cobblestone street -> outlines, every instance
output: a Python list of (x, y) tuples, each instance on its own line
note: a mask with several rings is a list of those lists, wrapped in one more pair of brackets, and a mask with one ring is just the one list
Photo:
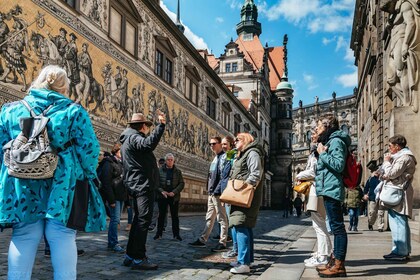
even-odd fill
[[(276, 259), (284, 252), (303, 234), (310, 224), (309, 219), (305, 218), (290, 217), (286, 219), (282, 217), (282, 211), (261, 211), (257, 225), (254, 230), (255, 242), (255, 261), (251, 268), (253, 273), (246, 275), (234, 275), (229, 272), (229, 263), (235, 259), (221, 259), (221, 253), (213, 253), (209, 250), (216, 245), (217, 241), (210, 239), (206, 248), (192, 248), (188, 244), (196, 239), (204, 226), (204, 215), (195, 215), (185, 214), (180, 216), (181, 235), (184, 240), (180, 242), (172, 239), (170, 217), (168, 221), (168, 226), (161, 240), (153, 240), (155, 231), (149, 233), (147, 246), (148, 250), (148, 256), (159, 265), (159, 269), (155, 271), (133, 271), (121, 265), (123, 260), (123, 255), (114, 253), (107, 250), (107, 231), (93, 234), (79, 233), (77, 237), (77, 247), (87, 252), (78, 259), (78, 279), (192, 279), (196, 280), (213, 279), (256, 279), (273, 264)], [(38, 251), (33, 272), (32, 279), (52, 279), (52, 271), (51, 260), (44, 257), (43, 251), (44, 245), (41, 241)], [(10, 238), (11, 230), (5, 230), (0, 236), (0, 279), (6, 279), (7, 271), (7, 251)], [(120, 242), (125, 247), (128, 237), (128, 232), (124, 231), (127, 221), (123, 219), (121, 223)], [(217, 232), (214, 228), (212, 236)]]

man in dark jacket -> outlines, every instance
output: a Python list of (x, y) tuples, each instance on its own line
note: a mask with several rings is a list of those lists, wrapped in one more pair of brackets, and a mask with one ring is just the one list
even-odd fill
[(157, 269), (157, 265), (150, 262), (146, 255), (146, 243), (149, 226), (152, 218), (154, 198), (154, 193), (159, 184), (159, 172), (153, 152), (157, 146), (164, 132), (166, 121), (165, 114), (158, 114), (158, 124), (148, 137), (147, 135), (150, 131), (151, 121), (147, 120), (142, 113), (134, 113), (130, 122), (128, 122), (129, 127), (124, 130), (120, 137), (120, 142), (122, 143), (121, 152), (124, 170), (124, 183), (129, 193), (133, 197), (134, 203), (134, 217), (128, 240), (126, 257), (122, 265), (131, 266), (132, 269), (153, 270)]
[(108, 249), (118, 253), (122, 253), (126, 251), (119, 245), (118, 238), (118, 225), (120, 222), (121, 211), (126, 194), (122, 178), (123, 174), (123, 166), (121, 160), (121, 155), (120, 150), (121, 144), (117, 143), (113, 148), (110, 155), (105, 157), (101, 162), (101, 166), (98, 175), (102, 185), (100, 192), (103, 199), (109, 210), (110, 221), (108, 231)]
[(368, 202), (368, 227), (371, 232), (373, 229), (373, 225), (378, 217), (378, 231), (383, 233), (384, 227), (384, 210), (379, 210), (379, 202), (375, 200), (376, 194), (374, 192), (375, 189), (380, 182), (379, 177), (379, 173), (377, 165), (376, 167), (376, 162), (370, 161), (367, 166), (371, 171), (371, 177), (367, 181), (364, 188), (364, 195), (363, 199)]
[(210, 166), (207, 185), (208, 191), (208, 200), (205, 226), (201, 235), (196, 241), (188, 244), (194, 247), (205, 247), (205, 245), (213, 228), (216, 217), (221, 227), (221, 232), (219, 242), (216, 247), (211, 250), (217, 252), (226, 251), (226, 247), (228, 224), (225, 208), (221, 205), (220, 197), (222, 190), (220, 182), (223, 169), (226, 162), (226, 155), (222, 148), (221, 141), (221, 137), (216, 136), (211, 138), (209, 144), (215, 156)]
[(159, 168), (160, 181), (160, 185), (158, 188), (158, 193), (157, 197), (159, 208), (158, 229), (154, 239), (160, 239), (162, 236), (164, 226), (164, 222), (167, 210), (169, 204), (171, 214), (172, 224), (173, 238), (179, 241), (183, 241), (180, 235), (178, 211), (179, 207), (179, 203), (181, 195), (180, 194), (183, 189), (185, 184), (183, 179), (182, 172), (174, 165), (175, 159), (173, 153), (168, 153), (165, 157), (165, 161), (166, 163)]

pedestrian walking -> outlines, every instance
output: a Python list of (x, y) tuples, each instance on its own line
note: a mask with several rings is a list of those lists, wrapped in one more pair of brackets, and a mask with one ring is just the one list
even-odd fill
[(317, 152), (320, 154), (317, 162), (317, 167), (315, 183), (316, 190), (318, 195), (323, 196), (324, 204), (334, 238), (333, 253), (328, 264), (316, 268), (320, 277), (346, 277), (346, 271), (344, 263), (346, 255), (348, 239), (344, 223), (344, 219), (342, 205), (345, 198), (345, 191), (343, 181), (343, 172), (345, 167), (346, 159), (351, 140), (347, 133), (339, 129), (339, 124), (337, 119), (332, 116), (328, 116), (319, 120), (317, 125), (318, 143)]
[[(27, 138), (21, 131), (19, 123), (29, 119), (33, 114), (38, 115), (42, 113), (49, 119), (46, 125), (50, 146), (57, 151), (58, 161), (57, 166), (51, 178), (41, 179), (22, 179), (10, 175), (4, 161), (1, 164), (0, 213), (0, 224), (12, 226), (13, 231), (8, 254), (8, 279), (15, 280), (31, 279), (32, 270), (39, 243), (44, 234), (50, 245), (52, 263), (54, 274), (54, 279), (76, 279), (77, 273), (77, 262), (76, 229), (88, 231), (98, 231), (106, 229), (105, 211), (102, 201), (93, 181), (96, 177), (96, 170), (100, 147), (88, 114), (83, 107), (64, 96), (69, 90), (69, 81), (66, 71), (59, 67), (50, 65), (42, 69), (30, 88), (28, 93), (23, 102), (15, 102), (3, 105), (0, 115), (0, 141), (3, 147), (11, 140), (20, 135), (20, 139)], [(0, 155), (3, 159), (3, 149)]]
[(301, 194), (299, 193), (298, 192), (294, 200), (293, 201), (293, 205), (296, 211), (296, 216), (299, 217), (301, 216), (302, 212), (303, 201), (301, 197)]
[(133, 269), (146, 270), (154, 270), (158, 268), (158, 265), (150, 261), (146, 255), (146, 243), (148, 231), (151, 222), (153, 211), (154, 193), (159, 184), (159, 171), (156, 162), (157, 162), (153, 152), (157, 146), (164, 132), (165, 128), (166, 119), (163, 113), (158, 114), (158, 124), (152, 132), (148, 135), (151, 127), (153, 123), (147, 119), (142, 113), (134, 113), (131, 119), (128, 123), (128, 127), (122, 133), (120, 137), (121, 147), (121, 152), (124, 170), (123, 176), (125, 185), (129, 193), (133, 197), (134, 203), (134, 216), (132, 226), (130, 230), (125, 259), (122, 265), (129, 266)]
[(159, 168), (160, 184), (158, 188), (158, 194), (157, 198), (159, 209), (158, 227), (156, 235), (154, 236), (154, 240), (161, 239), (163, 231), (165, 217), (169, 206), (172, 222), (172, 231), (174, 240), (183, 241), (180, 235), (179, 218), (178, 214), (179, 208), (179, 202), (181, 197), (181, 193), (185, 185), (181, 170), (175, 166), (175, 158), (172, 153), (168, 153), (165, 157), (166, 163)]
[(356, 232), (358, 231), (359, 211), (363, 195), (363, 192), (359, 185), (354, 189), (346, 188), (346, 194), (345, 205), (346, 205), (349, 217), (349, 226), (348, 231), (352, 231)]
[(250, 272), (250, 266), (254, 259), (254, 244), (253, 229), (256, 224), (260, 206), (261, 206), (263, 190), (263, 173), (264, 151), (261, 145), (254, 138), (250, 133), (239, 133), (234, 141), (238, 152), (231, 171), (230, 179), (235, 179), (244, 180), (246, 184), (252, 185), (255, 189), (254, 196), (250, 208), (246, 208), (238, 206), (232, 205), (229, 217), (229, 224), (232, 229), (232, 234), (235, 238), (238, 245), (238, 252), (237, 261), (230, 264), (234, 267), (229, 271), (234, 274), (246, 274)]
[(116, 143), (113, 147), (110, 156), (105, 156), (101, 163), (101, 169), (98, 176), (102, 186), (100, 192), (109, 210), (110, 218), (108, 229), (108, 249), (117, 253), (124, 253), (125, 251), (123, 247), (119, 244), (118, 237), (118, 228), (120, 221), (123, 204), (127, 194), (123, 181), (123, 165), (121, 160), (120, 143)]
[(373, 230), (373, 226), (377, 220), (378, 231), (383, 233), (384, 229), (384, 210), (379, 208), (379, 201), (376, 200), (376, 195), (374, 191), (380, 182), (379, 178), (380, 174), (378, 170), (378, 166), (376, 165), (376, 161), (370, 161), (367, 166), (371, 171), (371, 175), (365, 184), (364, 191), (363, 189), (364, 194), (363, 199), (368, 202), (368, 228), (371, 232)]
[(222, 148), (221, 141), (221, 137), (216, 136), (211, 138), (209, 144), (215, 156), (210, 166), (207, 183), (208, 195), (207, 209), (205, 226), (199, 238), (195, 241), (188, 244), (194, 247), (205, 247), (207, 241), (213, 228), (216, 218), (221, 227), (220, 238), (218, 244), (211, 251), (217, 252), (226, 251), (228, 224), (225, 208), (221, 205), (220, 196), (222, 192), (220, 183), (222, 171), (226, 162), (226, 155)]
[(383, 256), (387, 260), (404, 260), (408, 259), (411, 252), (411, 236), (408, 218), (412, 217), (414, 194), (412, 183), (417, 161), (410, 149), (406, 146), (407, 142), (406, 138), (402, 135), (396, 134), (389, 139), (389, 154), (385, 154), (382, 168), (384, 172), (381, 179), (385, 180), (383, 188), (387, 185), (398, 188), (404, 193), (399, 204), (392, 206), (387, 204), (380, 200), (381, 206), (388, 208), (389, 221), (392, 237), (392, 248), (391, 253)]

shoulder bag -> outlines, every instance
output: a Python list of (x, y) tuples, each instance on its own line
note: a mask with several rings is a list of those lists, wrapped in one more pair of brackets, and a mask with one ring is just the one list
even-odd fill
[(397, 206), (402, 200), (404, 193), (404, 192), (408, 186), (408, 182), (405, 183), (403, 188), (402, 188), (392, 185), (388, 182), (384, 182), (384, 186), (383, 184), (379, 197), (379, 199), (386, 205), (393, 206)]
[(235, 179), (229, 179), (226, 187), (220, 197), (221, 201), (229, 204), (246, 208), (250, 208), (254, 195), (255, 187), (247, 183), (243, 180)]
[(304, 181), (299, 184), (295, 186), (294, 186), (293, 190), (298, 193), (300, 193), (306, 196), (310, 195), (309, 194), (310, 188), (313, 182), (311, 181)]

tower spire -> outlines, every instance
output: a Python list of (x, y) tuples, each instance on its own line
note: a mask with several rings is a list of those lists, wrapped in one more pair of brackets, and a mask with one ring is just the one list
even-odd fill
[(177, 16), (176, 25), (181, 32), (184, 33), (185, 29), (185, 28), (182, 24), (180, 20), (180, 0), (178, 0), (177, 7)]

